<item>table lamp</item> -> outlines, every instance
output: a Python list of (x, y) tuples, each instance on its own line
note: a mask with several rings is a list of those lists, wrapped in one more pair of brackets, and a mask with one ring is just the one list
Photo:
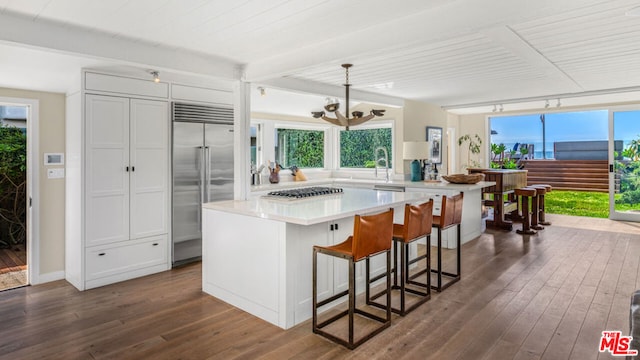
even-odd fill
[(408, 142), (403, 142), (403, 160), (413, 160), (411, 163), (411, 181), (422, 181), (421, 170), (421, 160), (429, 158), (430, 149), (429, 142), (425, 141), (412, 141)]

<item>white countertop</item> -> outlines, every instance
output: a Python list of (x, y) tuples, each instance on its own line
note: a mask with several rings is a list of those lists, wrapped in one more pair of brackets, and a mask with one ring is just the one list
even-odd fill
[[(336, 220), (360, 214), (373, 213), (386, 210), (408, 202), (419, 202), (428, 200), (429, 196), (421, 193), (411, 192), (378, 191), (369, 189), (345, 188), (343, 193), (302, 199), (292, 200), (279, 199), (256, 196), (246, 200), (235, 200), (215, 202), (203, 204), (203, 209), (210, 209), (280, 221), (303, 225), (309, 225)], [(297, 187), (311, 186), (308, 182), (298, 182)]]
[(412, 182), (414, 181), (394, 180), (388, 181), (372, 179), (329, 178), (315, 179), (299, 182), (283, 182), (276, 184), (265, 184), (251, 187), (251, 192), (268, 191), (281, 189), (305, 187), (313, 186), (321, 184), (326, 184), (339, 186), (343, 184), (346, 185), (352, 184), (354, 186), (360, 185), (381, 186), (396, 186), (415, 189), (425, 189), (447, 190), (466, 191), (478, 189), (495, 185), (495, 182), (482, 181), (475, 184), (457, 184), (449, 183), (443, 180), (437, 183), (421, 181)]

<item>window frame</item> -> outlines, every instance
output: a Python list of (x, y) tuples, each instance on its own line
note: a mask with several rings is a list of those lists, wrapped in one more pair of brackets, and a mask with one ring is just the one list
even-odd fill
[[(389, 169), (390, 173), (394, 173), (396, 162), (393, 158), (395, 154), (395, 120), (391, 119), (371, 121), (351, 129), (349, 129), (354, 131), (361, 130), (391, 128), (391, 157), (389, 160), (393, 164)], [(332, 136), (334, 140), (333, 151), (334, 156), (332, 165), (334, 170), (341, 171), (366, 172), (374, 172), (376, 168), (370, 168), (360, 167), (356, 168), (352, 167), (341, 167), (340, 160), (341, 156), (340, 139), (340, 132), (346, 130), (342, 127), (334, 127)], [(374, 158), (374, 154), (372, 154), (372, 159)]]
[(274, 145), (272, 150), (275, 158), (275, 141), (278, 129), (300, 130), (315, 131), (320, 131), (324, 132), (323, 151), (323, 166), (318, 168), (299, 168), (308, 171), (317, 171), (330, 169), (331, 159), (330, 160), (331, 155), (329, 150), (331, 141), (329, 139), (331, 135), (331, 125), (309, 124), (303, 123), (275, 122), (273, 126), (273, 137)]

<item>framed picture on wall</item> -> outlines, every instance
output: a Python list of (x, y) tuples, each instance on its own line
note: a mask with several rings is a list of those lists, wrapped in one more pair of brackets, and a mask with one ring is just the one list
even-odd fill
[(442, 163), (442, 127), (427, 127), (426, 130), (427, 130), (426, 139), (429, 143), (430, 147), (430, 159), (431, 163), (440, 164)]

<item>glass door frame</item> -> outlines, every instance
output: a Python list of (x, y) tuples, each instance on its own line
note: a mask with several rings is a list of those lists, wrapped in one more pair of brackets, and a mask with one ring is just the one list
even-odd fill
[(612, 220), (618, 220), (625, 221), (640, 222), (640, 212), (635, 213), (627, 212), (615, 212), (615, 188), (616, 187), (615, 170), (614, 141), (615, 143), (614, 122), (614, 117), (615, 113), (620, 112), (636, 111), (640, 112), (640, 104), (638, 105), (622, 106), (609, 108), (609, 166), (609, 218)]

